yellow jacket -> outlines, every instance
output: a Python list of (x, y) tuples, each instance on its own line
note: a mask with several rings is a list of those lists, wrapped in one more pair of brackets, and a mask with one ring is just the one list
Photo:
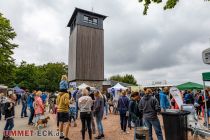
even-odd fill
[(70, 101), (69, 98), (69, 94), (68, 93), (60, 92), (56, 100), (57, 108), (57, 112), (67, 112), (65, 113), (69, 112), (69, 105)]

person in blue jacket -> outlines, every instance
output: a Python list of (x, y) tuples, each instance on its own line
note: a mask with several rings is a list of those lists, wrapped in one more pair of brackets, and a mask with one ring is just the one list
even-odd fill
[(170, 103), (167, 95), (169, 94), (169, 89), (168, 88), (164, 88), (162, 92), (161, 90), (159, 94), (160, 102), (160, 106), (163, 111), (165, 111), (165, 110), (170, 108)]
[(190, 90), (188, 91), (187, 92), (184, 97), (184, 102), (187, 104), (194, 104), (194, 99), (193, 94)]
[(41, 96), (40, 96), (44, 104), (46, 103), (47, 97), (47, 93), (46, 92), (42, 92)]
[(59, 88), (60, 92), (67, 92), (68, 87), (69, 89), (68, 83), (67, 79), (68, 81), (68, 79), (66, 75), (62, 75), (62, 76), (61, 80), (59, 84)]
[(28, 107), (30, 111), (30, 117), (29, 115), (28, 125), (33, 125), (33, 121), (32, 123), (33, 120), (34, 114), (34, 109), (33, 105), (34, 99), (34, 93), (36, 93), (36, 90), (33, 91), (33, 92), (28, 95), (27, 102)]
[(128, 118), (128, 116), (130, 114), (126, 113), (129, 111), (129, 99), (126, 95), (126, 91), (122, 91), (122, 95), (119, 97), (118, 104), (117, 108), (120, 114), (120, 121), (121, 129), (123, 133), (123, 134), (127, 134), (130, 132), (126, 131), (127, 124)]

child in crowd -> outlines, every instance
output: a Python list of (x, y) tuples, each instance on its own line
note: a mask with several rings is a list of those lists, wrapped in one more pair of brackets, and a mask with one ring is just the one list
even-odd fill
[[(73, 122), (74, 122), (74, 127), (76, 127), (78, 125), (76, 124), (76, 103), (73, 97), (71, 98), (71, 100), (70, 100), (70, 108), (69, 108), (69, 121), (70, 121), (70, 124), (71, 124), (71, 122), (73, 118)], [(71, 125), (70, 125), (71, 126)]]
[(68, 85), (68, 80), (67, 82), (68, 79), (66, 75), (62, 75), (61, 82), (60, 80), (59, 86), (60, 92), (67, 92), (68, 88), (69, 88)]

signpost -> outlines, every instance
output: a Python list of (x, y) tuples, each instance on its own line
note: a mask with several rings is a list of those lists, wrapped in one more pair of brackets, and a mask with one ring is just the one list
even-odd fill
[(208, 116), (207, 109), (207, 105), (206, 101), (207, 99), (206, 92), (205, 88), (206, 89), (205, 83), (206, 81), (210, 81), (210, 72), (204, 72), (206, 73), (202, 73), (203, 84), (204, 88), (204, 92), (205, 106), (205, 122), (208, 129), (209, 127)]
[[(207, 107), (206, 98), (207, 100), (206, 95), (206, 89), (205, 91), (206, 88), (205, 83), (206, 81), (210, 81), (210, 72), (204, 72), (206, 73), (202, 73), (203, 84), (204, 92), (205, 106), (205, 122), (208, 129), (209, 127), (208, 116), (207, 111)], [(204, 63), (206, 64), (210, 64), (210, 48), (207, 49), (202, 52), (202, 58)]]

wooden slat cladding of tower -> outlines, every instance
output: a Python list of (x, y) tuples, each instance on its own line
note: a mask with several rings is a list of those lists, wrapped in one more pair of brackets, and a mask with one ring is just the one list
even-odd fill
[(106, 17), (106, 16), (100, 14), (85, 10), (77, 8), (76, 7), (73, 13), (67, 26), (70, 27), (69, 49), (69, 64), (68, 77), (70, 81), (103, 81), (104, 79), (104, 37), (103, 22)]
[(77, 39), (77, 28), (76, 26), (70, 37), (69, 38), (69, 62), (68, 66), (69, 64), (68, 75), (69, 79), (72, 80), (76, 79), (76, 54), (77, 56), (76, 52), (77, 46), (76, 47), (77, 43), (76, 45)]
[(77, 25), (77, 53), (76, 60), (77, 58), (76, 69), (76, 79), (81, 80), (104, 80), (104, 31), (101, 29), (97, 29), (84, 26)]

